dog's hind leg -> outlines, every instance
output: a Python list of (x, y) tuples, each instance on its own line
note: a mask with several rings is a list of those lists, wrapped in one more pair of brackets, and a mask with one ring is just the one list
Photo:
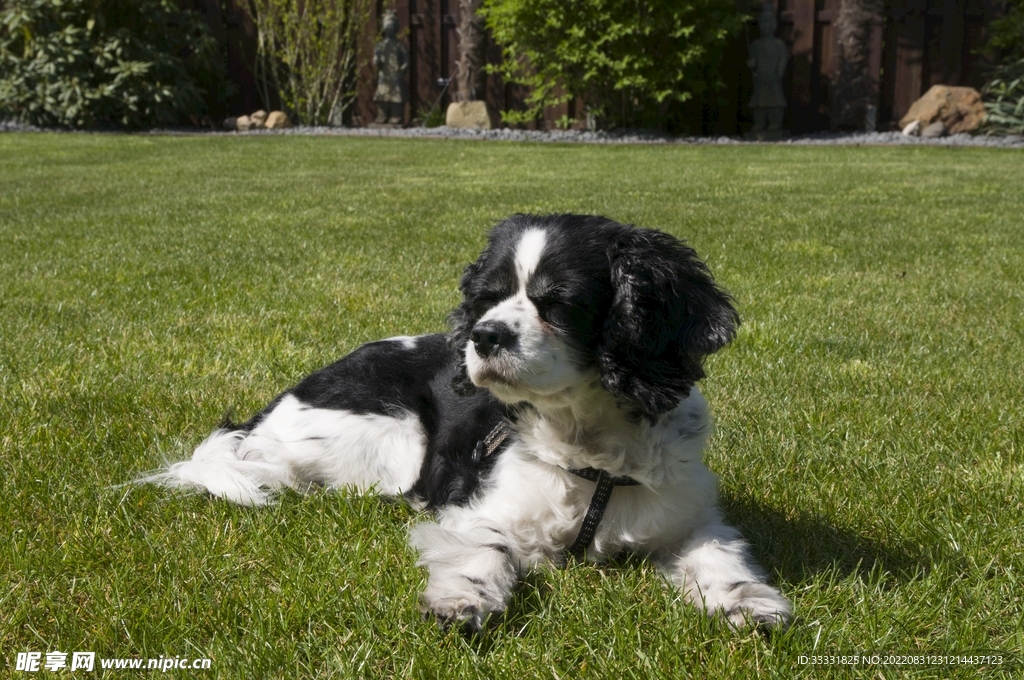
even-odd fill
[(236, 428), (219, 428), (196, 448), (191, 459), (175, 463), (140, 481), (199, 490), (245, 505), (265, 504), (276, 490), (289, 487), (302, 492), (313, 486), (352, 487), (362, 491), (372, 488), (385, 495), (398, 496), (412, 488), (418, 476), (425, 453), (426, 436), (418, 419), (412, 414), (387, 415), (355, 412), (344, 409), (315, 408), (286, 393), (252, 421)]

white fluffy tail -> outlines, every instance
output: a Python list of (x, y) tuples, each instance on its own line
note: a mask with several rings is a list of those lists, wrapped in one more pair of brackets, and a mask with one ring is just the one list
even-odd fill
[(197, 447), (191, 459), (172, 464), (165, 470), (138, 480), (167, 487), (199, 490), (247, 506), (266, 504), (274, 491), (292, 485), (291, 475), (287, 465), (245, 458), (254, 458), (252, 451), (242, 451), (242, 442), (248, 437), (248, 432), (226, 429), (217, 429)]

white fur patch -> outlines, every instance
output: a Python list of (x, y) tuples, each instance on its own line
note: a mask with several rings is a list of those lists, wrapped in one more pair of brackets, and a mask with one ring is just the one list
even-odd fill
[(525, 291), (529, 278), (537, 268), (547, 240), (546, 232), (541, 229), (528, 229), (523, 234), (516, 249), (515, 258), (515, 267), (520, 291)]
[(384, 341), (400, 343), (405, 350), (416, 350), (418, 338), (411, 336), (394, 336)]

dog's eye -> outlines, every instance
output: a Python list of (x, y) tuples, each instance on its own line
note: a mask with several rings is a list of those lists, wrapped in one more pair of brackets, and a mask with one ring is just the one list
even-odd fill
[(566, 303), (559, 299), (549, 298), (542, 298), (535, 300), (531, 300), (537, 309), (542, 319), (554, 325), (566, 325), (569, 321), (572, 309), (571, 305)]
[(481, 291), (473, 296), (473, 302), (476, 304), (488, 306), (494, 306), (509, 296), (504, 291), (488, 290), (486, 291)]
[(485, 293), (473, 297), (471, 301), (472, 308), (478, 313), (483, 313), (500, 302), (501, 296), (497, 294), (489, 293)]

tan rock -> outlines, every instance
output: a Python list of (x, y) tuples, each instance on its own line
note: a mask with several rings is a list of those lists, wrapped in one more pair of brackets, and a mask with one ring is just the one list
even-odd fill
[(267, 117), (264, 125), (268, 129), (281, 129), (293, 127), (288, 115), (282, 111), (272, 111)]
[(446, 126), (456, 128), (492, 129), (498, 128), (498, 115), (483, 101), (471, 101), (467, 102), (454, 102), (449, 105), (446, 115)]
[(249, 116), (244, 115), (237, 118), (236, 121), (235, 129), (242, 132), (247, 131), (253, 129), (251, 120)]
[(935, 85), (913, 104), (908, 112), (899, 122), (899, 127), (904, 128), (915, 120), (920, 122), (922, 128), (941, 121), (949, 134), (974, 131), (981, 125), (985, 117), (985, 110), (979, 92), (973, 88)]
[(259, 110), (249, 115), (251, 125), (250, 129), (263, 129), (268, 116), (267, 112), (263, 110)]

